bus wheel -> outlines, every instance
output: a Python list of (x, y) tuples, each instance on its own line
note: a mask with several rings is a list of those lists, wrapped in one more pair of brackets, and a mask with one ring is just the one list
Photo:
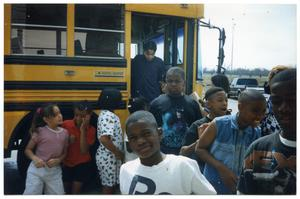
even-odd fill
[(17, 164), (19, 173), (23, 179), (26, 179), (27, 171), (28, 168), (31, 161), (31, 160), (27, 158), (24, 152), (27, 144), (29, 142), (30, 136), (28, 135), (29, 136), (25, 136), (22, 140), (20, 146), (18, 150), (17, 157)]

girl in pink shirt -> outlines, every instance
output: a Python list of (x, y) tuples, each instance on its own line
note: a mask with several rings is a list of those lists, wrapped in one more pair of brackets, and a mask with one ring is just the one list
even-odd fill
[(64, 194), (64, 191), (62, 179), (62, 173), (60, 164), (66, 155), (68, 142), (68, 135), (67, 131), (59, 126), (63, 121), (62, 115), (58, 106), (54, 104), (49, 104), (42, 108), (38, 108), (34, 116), (30, 130), (31, 135), (31, 139), (26, 147), (25, 152), (28, 158), (32, 160), (27, 171), (26, 185), (24, 194)]

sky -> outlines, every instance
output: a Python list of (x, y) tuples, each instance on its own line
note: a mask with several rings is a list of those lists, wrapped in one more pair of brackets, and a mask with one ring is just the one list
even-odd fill
[[(297, 41), (296, 36), (297, 26), (296, 5), (274, 4), (265, 5), (261, 4), (218, 4), (213, 4), (205, 3), (205, 22), (209, 19), (213, 25), (225, 28), (227, 38), (225, 44), (225, 55), (224, 66), (229, 67), (231, 62), (232, 40), (232, 33), (234, 33), (233, 51), (233, 68), (242, 67), (253, 68), (258, 67), (270, 69), (274, 66), (280, 64), (291, 65), (295, 65), (297, 61)], [(203, 66), (214, 67), (217, 65), (218, 45), (218, 31), (203, 28), (201, 33), (202, 55), (202, 62)], [(3, 4), (2, 2), (0, 13), (0, 24), (3, 27)], [(0, 125), (3, 126), (3, 106), (1, 106), (0, 117)], [(2, 178), (4, 170), (2, 164), (0, 164), (0, 174), (1, 182), (3, 182)], [(46, 2), (66, 3), (66, 0), (57, 0), (49, 1)], [(3, 90), (3, 66), (2, 68), (0, 78), (2, 83), (1, 86), (3, 92)], [(168, 1), (168, 3), (184, 3), (183, 0)], [(0, 195), (3, 195), (3, 187), (0, 182)], [(3, 0), (5, 3), (14, 2), (22, 2), (20, 1)], [(45, 1), (34, 1), (30, 0), (25, 2), (39, 3)], [(196, 0), (190, 3), (202, 3), (202, 0)], [(1, 28), (0, 31), (1, 38), (3, 38), (3, 28)], [(1, 101), (3, 101), (3, 93), (1, 91)], [(162, 0), (157, 0), (156, 3), (162, 3)], [(0, 147), (3, 147), (3, 142), (0, 142)], [(71, 196), (74, 198), (80, 198), (80, 196)], [(172, 196), (172, 198), (179, 198), (179, 196)], [(95, 3), (95, 1), (90, 0), (86, 1)], [(234, 28), (234, 32), (232, 30), (233, 24), (235, 24)], [(119, 196), (111, 196), (111, 198), (116, 198)], [(97, 2), (109, 2), (106, 0)], [(2, 55), (1, 60), (3, 64), (3, 56)], [(3, 48), (0, 51), (3, 55)], [(112, 0), (110, 2), (120, 2)], [(88, 196), (96, 198), (98, 196)], [(299, 124), (300, 117), (297, 119)], [(281, 2), (286, 2), (282, 0)]]
[[(225, 55), (223, 66), (229, 69), (242, 68), (263, 68), (270, 69), (276, 65), (284, 65), (295, 66), (297, 61), (297, 4), (226, 4), (205, 4), (205, 17), (202, 21), (209, 22), (215, 26), (225, 29), (226, 35), (226, 39), (224, 47)], [(217, 65), (219, 31), (215, 29), (202, 28), (201, 34), (202, 66), (211, 69)]]
[[(297, 61), (297, 6), (293, 0), (291, 4), (284, 4), (279, 1), (264, 1), (270, 4), (265, 4), (257, 3), (262, 1), (254, 1), (255, 3), (228, 3), (228, 0), (223, 4), (218, 1), (192, 0), (179, 2), (175, 1), (171, 3), (204, 3), (205, 18), (201, 20), (210, 21), (212, 25), (224, 28), (226, 33), (226, 39), (224, 48), (225, 56), (223, 66), (227, 68), (265, 68), (270, 69), (276, 65), (284, 65), (295, 66)], [(217, 58), (218, 54), (218, 43), (219, 33), (216, 29), (201, 28), (201, 45), (202, 63), (203, 67), (212, 68), (216, 67), (218, 62)], [(100, 2), (109, 3), (167, 3), (163, 0), (157, 0), (126, 1), (104, 0)], [(5, 2), (19, 2), (12, 0), (5, 0)], [(82, 2), (81, 0), (77, 1), (72, 0), (72, 2)], [(31, 1), (29, 2), (37, 3), (40, 1)], [(95, 1), (89, 0), (88, 2), (95, 3)]]

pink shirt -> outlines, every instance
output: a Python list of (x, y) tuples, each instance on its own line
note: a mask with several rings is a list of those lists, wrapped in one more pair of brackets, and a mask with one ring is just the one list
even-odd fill
[(45, 161), (48, 161), (49, 159), (56, 158), (62, 155), (64, 148), (67, 147), (68, 143), (68, 135), (67, 130), (64, 129), (58, 126), (58, 130), (54, 130), (48, 127), (49, 126), (43, 126), (45, 127), (40, 127), (37, 129), (39, 133), (33, 133), (32, 138), (32, 139), (36, 144), (36, 150), (35, 155)]

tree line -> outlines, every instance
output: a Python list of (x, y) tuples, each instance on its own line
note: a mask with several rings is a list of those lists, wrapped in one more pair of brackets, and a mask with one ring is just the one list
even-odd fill
[[(226, 70), (225, 73), (227, 75), (234, 75), (241, 76), (239, 75), (254, 76), (268, 76), (270, 70), (263, 68), (256, 68), (252, 69), (242, 68), (235, 68), (237, 69), (230, 70)], [(212, 74), (216, 73), (216, 69), (209, 69), (205, 67), (203, 70), (203, 73), (208, 73)]]

